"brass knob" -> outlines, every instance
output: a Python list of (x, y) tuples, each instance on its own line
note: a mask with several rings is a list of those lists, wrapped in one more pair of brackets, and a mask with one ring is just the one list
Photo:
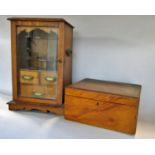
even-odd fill
[(33, 91), (32, 94), (33, 97), (43, 97), (45, 95), (43, 93), (39, 92), (37, 92)]
[(62, 63), (62, 60), (61, 59), (57, 59), (57, 63)]
[(57, 78), (56, 77), (52, 77), (49, 76), (45, 77), (45, 80), (49, 82), (55, 82)]
[(34, 77), (32, 76), (27, 75), (23, 75), (22, 78), (24, 80), (30, 81), (34, 79)]

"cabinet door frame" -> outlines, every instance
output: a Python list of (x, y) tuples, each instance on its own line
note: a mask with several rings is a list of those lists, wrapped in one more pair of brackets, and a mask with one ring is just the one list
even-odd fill
[[(44, 105), (53, 105), (51, 104), (57, 105), (62, 104), (63, 85), (63, 73), (64, 55), (64, 23), (60, 22), (50, 22), (32, 21), (12, 21), (11, 24), (11, 37), (12, 55), (12, 78), (13, 96), (13, 100), (17, 102), (30, 103), (32, 103)], [(59, 61), (57, 61), (57, 74), (58, 78), (57, 87), (57, 95), (56, 99), (46, 99), (30, 98), (26, 97), (18, 96), (18, 81), (19, 77), (17, 69), (17, 53), (16, 46), (17, 40), (16, 36), (17, 32), (17, 28), (18, 26), (37, 27), (54, 27), (58, 28), (58, 50), (57, 57)]]

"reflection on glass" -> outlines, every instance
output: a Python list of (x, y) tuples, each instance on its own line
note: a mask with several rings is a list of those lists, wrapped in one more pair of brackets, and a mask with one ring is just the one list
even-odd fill
[(28, 97), (50, 99), (55, 99), (57, 94), (57, 64), (56, 59), (57, 61), (58, 35), (58, 30), (57, 28), (45, 27), (18, 27), (17, 30), (17, 66), (19, 75), (18, 84), (19, 89), (18, 94), (19, 96)]

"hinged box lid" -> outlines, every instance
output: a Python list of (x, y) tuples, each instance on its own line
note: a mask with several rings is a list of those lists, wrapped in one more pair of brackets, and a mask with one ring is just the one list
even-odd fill
[(77, 96), (91, 99), (109, 102), (119, 103), (121, 104), (134, 105), (138, 103), (140, 97), (141, 87), (140, 85), (124, 83), (117, 82), (105, 81), (90, 79), (85, 79), (81, 81), (67, 87), (65, 93), (67, 95)]

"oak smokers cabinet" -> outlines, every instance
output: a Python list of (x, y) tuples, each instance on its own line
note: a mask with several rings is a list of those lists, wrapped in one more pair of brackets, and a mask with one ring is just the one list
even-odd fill
[(72, 46), (73, 26), (63, 19), (34, 18), (8, 18), (11, 22), (11, 32), (12, 54), (12, 61), (13, 101), (9, 102), (9, 109), (12, 110), (34, 110), (32, 109), (40, 110), (45, 112), (50, 111), (58, 114), (62, 114), (63, 110), (63, 103), (64, 87), (70, 84), (72, 80), (71, 76), (72, 64)]

